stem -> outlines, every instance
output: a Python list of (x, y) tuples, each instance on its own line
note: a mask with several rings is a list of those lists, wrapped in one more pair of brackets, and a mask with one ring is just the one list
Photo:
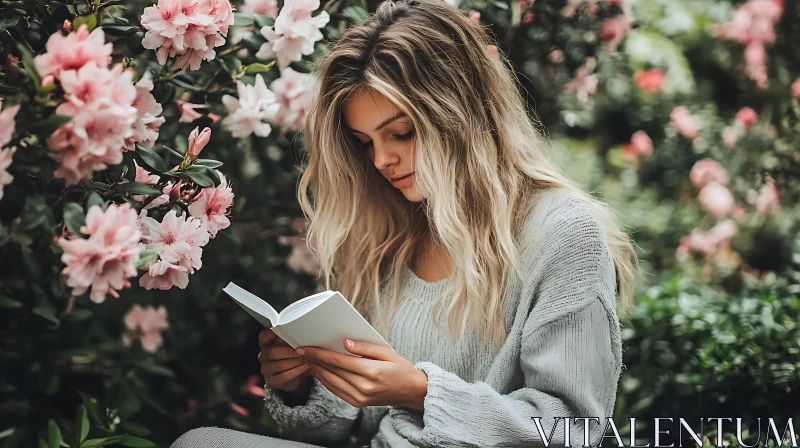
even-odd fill
[(221, 57), (239, 50), (243, 48), (241, 45), (236, 45), (234, 46), (221, 52), (216, 56)]
[(71, 294), (66, 308), (64, 313), (68, 315), (71, 311), (74, 305), (75, 299), (75, 295), (73, 294)]

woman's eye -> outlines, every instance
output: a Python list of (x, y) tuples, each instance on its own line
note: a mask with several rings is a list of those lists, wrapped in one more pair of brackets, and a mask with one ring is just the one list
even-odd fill
[(415, 130), (411, 129), (408, 133), (400, 135), (395, 135), (395, 139), (403, 141), (409, 140), (414, 137)]
[(367, 150), (372, 143), (372, 141), (368, 141), (370, 142), (362, 143), (361, 145), (361, 149), (363, 150)]

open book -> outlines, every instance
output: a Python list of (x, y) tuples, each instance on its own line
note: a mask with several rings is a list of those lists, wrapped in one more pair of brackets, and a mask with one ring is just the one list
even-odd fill
[(267, 328), (271, 327), (276, 334), (294, 348), (302, 346), (315, 346), (354, 356), (358, 356), (346, 350), (343, 345), (345, 338), (367, 342), (393, 349), (384, 339), (350, 303), (337, 291), (325, 291), (301, 299), (289, 305), (279, 313), (265, 301), (231, 282), (222, 290), (227, 294), (249, 314)]

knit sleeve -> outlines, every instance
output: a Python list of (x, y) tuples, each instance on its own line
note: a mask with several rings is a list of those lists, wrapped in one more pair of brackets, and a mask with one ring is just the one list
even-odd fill
[(313, 383), (306, 403), (293, 406), (287, 405), (277, 390), (265, 383), (265, 407), (275, 421), (283, 437), (292, 440), (310, 443), (318, 443), (337, 442), (348, 438), (353, 430), (354, 423), (360, 414), (361, 410), (332, 393), (317, 379), (312, 377)]
[[(409, 408), (393, 406), (389, 412), (395, 431), (417, 447), (531, 447), (564, 446), (568, 440), (571, 446), (597, 445), (602, 437), (608, 419), (612, 416), (621, 366), (621, 342), (615, 308), (615, 271), (608, 247), (597, 222), (582, 214), (563, 214), (548, 218), (548, 225), (542, 229), (543, 250), (537, 254), (542, 272), (539, 279), (531, 280), (523, 292), (534, 296), (522, 329), (518, 364), (502, 367), (519, 371), (520, 382), (516, 389), (503, 394), (481, 380), (471, 383), (431, 362), (420, 361), (414, 366), (428, 375), (428, 386), (422, 412)], [(584, 428), (589, 427), (588, 442), (584, 438)], [(565, 422), (570, 433), (565, 436)]]

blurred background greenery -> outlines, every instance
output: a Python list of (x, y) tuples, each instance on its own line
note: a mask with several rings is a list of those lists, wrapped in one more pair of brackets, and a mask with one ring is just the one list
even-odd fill
[[(800, 248), (798, 206), (800, 171), (800, 46), (800, 12), (796, 3), (777, 0), (455, 0), (451, 2), (486, 27), (515, 66), (523, 93), (548, 134), (561, 166), (596, 196), (614, 205), (638, 243), (642, 270), (633, 313), (622, 322), (624, 365), (614, 417), (618, 423), (637, 416), (639, 434), (652, 434), (652, 417), (682, 417), (691, 422), (707, 416), (743, 417), (746, 426), (769, 416), (782, 424), (800, 410)], [(229, 227), (206, 245), (203, 266), (186, 288), (147, 292), (137, 285), (98, 306), (79, 296), (75, 309), (65, 313), (66, 295), (45, 292), (55, 311), (45, 316), (35, 312), (30, 285), (42, 281), (35, 260), (21, 259), (9, 229), (24, 205), (9, 185), (2, 203), (4, 269), (0, 307), (0, 446), (33, 446), (48, 440), (54, 421), (65, 440), (73, 440), (83, 404), (93, 438), (128, 433), (164, 446), (190, 428), (213, 425), (272, 435), (277, 431), (261, 400), (257, 336), (261, 327), (220, 292), (230, 280), (281, 306), (320, 289), (312, 258), (302, 241), (304, 227), (294, 194), (303, 143), (302, 134), (274, 129), (269, 137), (235, 138), (206, 114), (189, 123), (179, 122), (175, 99), (208, 105), (209, 111), (225, 115), (219, 97), (233, 86), (211, 91), (186, 88), (214, 77), (225, 67), (259, 62), (255, 55), (264, 40), (256, 29), (272, 22), (261, 14), (249, 15), (236, 2), (239, 42), (230, 40), (202, 70), (156, 81), (155, 95), (166, 111), (159, 144), (174, 144), (164, 136), (185, 136), (195, 126), (211, 126), (215, 133), (207, 151), (220, 161), (236, 195)], [(114, 40), (116, 54), (135, 59), (137, 73), (158, 68), (151, 51), (141, 47), (140, 15), (147, 2), (125, 2), (125, 7), (110, 9), (98, 22)], [(122, 344), (123, 317), (132, 304), (165, 306), (170, 322), (155, 353)], [(3, 1), (3, 58), (16, 51), (10, 41), (24, 35), (36, 52), (64, 18), (73, 19), (52, 1), (48, 13), (67, 15), (43, 19), (40, 28), (12, 18), (33, 13)], [(377, 4), (353, 0), (332, 0), (320, 6), (331, 16), (315, 53), (289, 65), (302, 73), (350, 23), (361, 21)], [(282, 8), (282, 2), (245, 1), (252, 9), (260, 4)], [(268, 83), (280, 75), (275, 68), (262, 74)], [(4, 74), (4, 95), (11, 94), (10, 78)], [(252, 73), (239, 78), (252, 85)]]

